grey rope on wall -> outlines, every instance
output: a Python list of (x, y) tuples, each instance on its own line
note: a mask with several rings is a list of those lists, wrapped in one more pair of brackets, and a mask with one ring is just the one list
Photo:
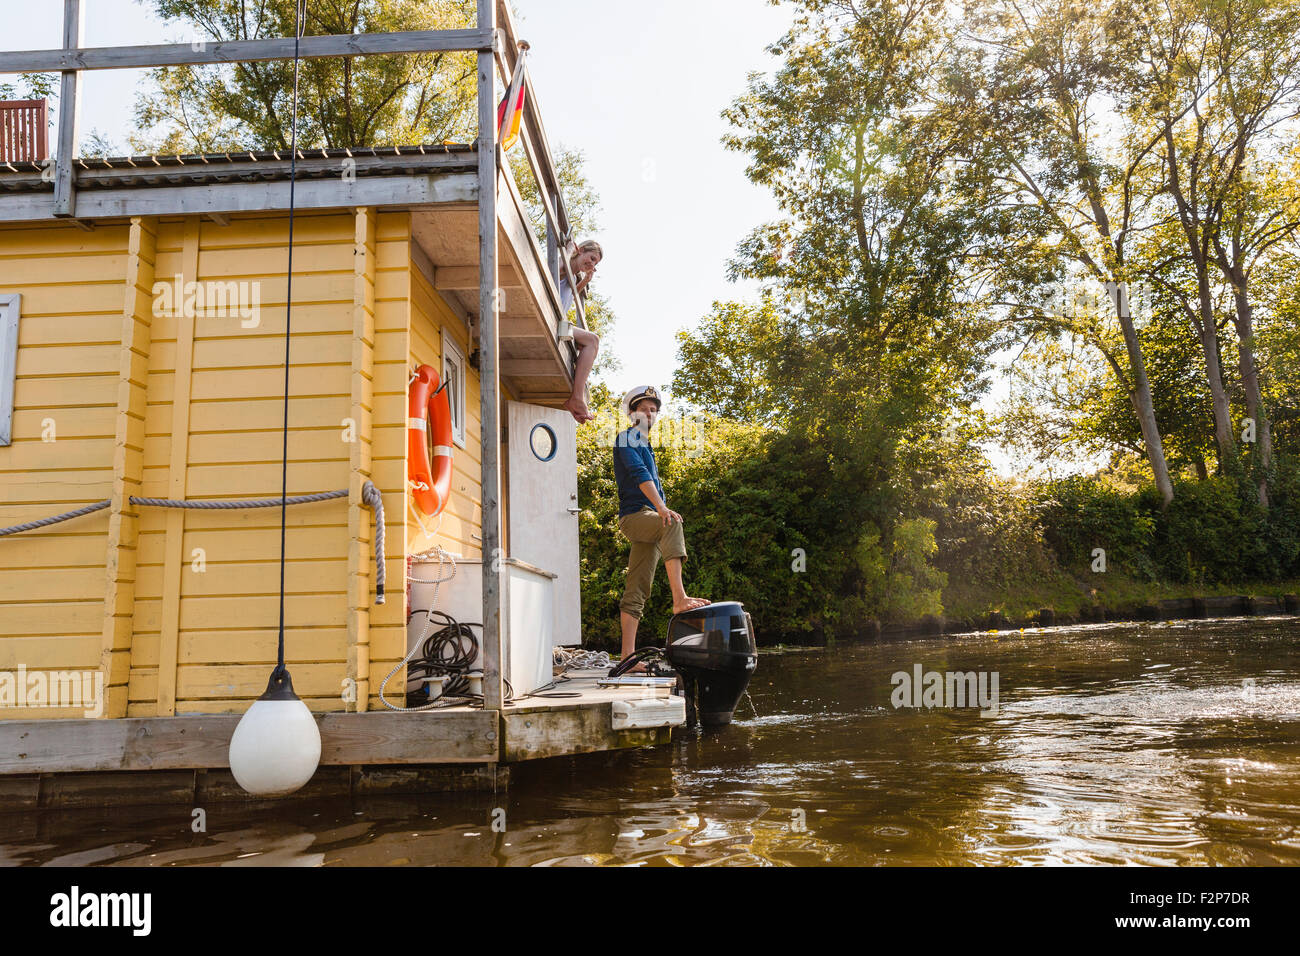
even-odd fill
[(136, 505), (171, 508), (206, 510), (235, 510), (272, 507), (309, 503), (346, 497), (350, 492), (345, 489), (336, 491), (297, 496), (286, 498), (227, 500), (192, 501), (131, 496), (129, 501)]
[(362, 501), (373, 510), (375, 518), (375, 604), (380, 605), (385, 604), (385, 585), (386, 577), (385, 554), (385, 521), (382, 495), (377, 488), (370, 480), (366, 480), (362, 489)]
[[(348, 497), (348, 489), (334, 491), (295, 496), (285, 498), (188, 501), (184, 500), (131, 496), (128, 501), (135, 506), (206, 510), (236, 510), (285, 506), (311, 503)], [(371, 480), (365, 480), (362, 489), (362, 502), (373, 510), (375, 519), (375, 605), (385, 605), (385, 521), (382, 495)], [(106, 509), (111, 506), (111, 499), (104, 500), (61, 514), (0, 529), (0, 537), (42, 528)]]
[(106, 499), (99, 502), (71, 511), (58, 515), (0, 529), (0, 537), (48, 526), (108, 508), (111, 504), (111, 499)]

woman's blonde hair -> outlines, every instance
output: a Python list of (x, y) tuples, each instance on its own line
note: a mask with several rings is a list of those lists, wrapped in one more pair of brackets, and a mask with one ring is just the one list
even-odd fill
[(603, 260), (603, 250), (600, 244), (595, 239), (587, 239), (577, 246), (577, 252), (578, 255), (588, 251), (595, 251), (601, 260)]

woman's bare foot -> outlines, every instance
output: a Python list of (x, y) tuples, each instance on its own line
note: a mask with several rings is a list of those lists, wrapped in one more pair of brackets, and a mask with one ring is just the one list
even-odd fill
[(675, 602), (673, 608), (673, 613), (678, 614), (705, 606), (711, 603), (709, 600), (692, 597), (687, 597), (681, 602)]
[(590, 410), (585, 400), (580, 396), (572, 396), (564, 403), (563, 407), (568, 410), (580, 425), (595, 418), (595, 416)]

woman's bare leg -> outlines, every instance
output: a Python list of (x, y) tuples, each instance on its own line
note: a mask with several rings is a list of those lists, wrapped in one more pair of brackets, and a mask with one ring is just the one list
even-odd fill
[(596, 417), (590, 410), (586, 401), (586, 389), (588, 380), (598, 354), (600, 339), (595, 333), (574, 327), (573, 331), (574, 343), (578, 351), (575, 363), (574, 383), (571, 395), (563, 407), (571, 412), (576, 421), (581, 424)]

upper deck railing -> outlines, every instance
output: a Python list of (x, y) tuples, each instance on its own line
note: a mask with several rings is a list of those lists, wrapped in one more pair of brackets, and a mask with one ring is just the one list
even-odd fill
[(46, 99), (0, 102), (0, 160), (38, 162), (48, 158), (47, 134), (48, 116)]

